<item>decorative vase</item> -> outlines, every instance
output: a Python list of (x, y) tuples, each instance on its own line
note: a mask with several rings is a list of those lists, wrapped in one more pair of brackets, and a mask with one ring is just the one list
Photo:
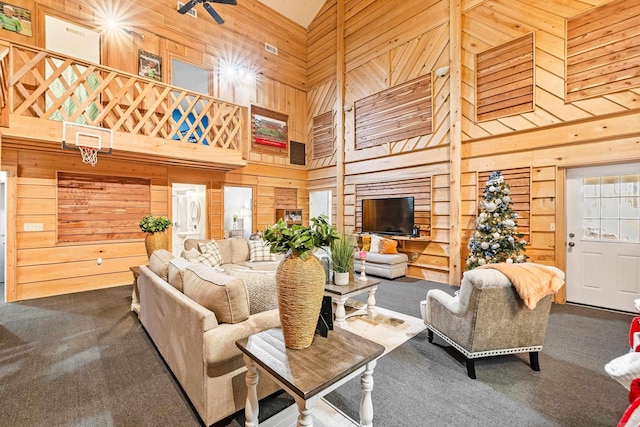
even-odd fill
[(167, 231), (152, 233), (148, 233), (145, 238), (145, 246), (148, 257), (150, 257), (153, 251), (160, 249), (168, 249), (169, 240)]
[(334, 283), (337, 285), (342, 285), (340, 286), (348, 285), (349, 283), (349, 279), (350, 273), (348, 272), (341, 273), (337, 272), (334, 271)]
[(302, 349), (311, 345), (315, 332), (322, 303), (325, 283), (325, 271), (323, 265), (314, 255), (310, 255), (304, 260), (295, 254), (290, 252), (283, 259), (276, 270), (276, 278), (279, 315), (286, 348), (297, 349)]

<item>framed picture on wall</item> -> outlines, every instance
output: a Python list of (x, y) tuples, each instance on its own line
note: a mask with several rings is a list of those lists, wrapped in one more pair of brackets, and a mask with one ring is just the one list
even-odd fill
[(162, 81), (162, 60), (161, 56), (150, 53), (143, 50), (138, 50), (139, 75), (141, 76), (148, 77), (158, 81)]
[(3, 30), (13, 32), (27, 36), (32, 36), (32, 27), (31, 12), (27, 9), (4, 2), (0, 2), (0, 22)]

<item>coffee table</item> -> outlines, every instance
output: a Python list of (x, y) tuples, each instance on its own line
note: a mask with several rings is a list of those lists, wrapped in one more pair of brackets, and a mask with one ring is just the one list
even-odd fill
[(297, 426), (313, 426), (312, 408), (320, 398), (360, 374), (363, 393), (360, 405), (360, 424), (367, 427), (372, 426), (373, 412), (371, 393), (373, 386), (372, 374), (378, 357), (385, 351), (383, 346), (340, 328), (329, 331), (328, 337), (316, 335), (311, 346), (300, 350), (289, 349), (285, 347), (281, 328), (273, 328), (237, 341), (236, 344), (242, 352), (248, 370), (246, 375), (247, 397), (245, 409), (246, 427), (258, 426), (258, 417), (259, 409), (257, 396), (258, 370), (272, 379), (296, 400), (299, 412)]
[[(374, 279), (367, 279), (366, 281), (352, 280), (346, 285), (336, 285), (332, 283), (326, 283), (324, 295), (331, 296), (332, 300), (336, 305), (335, 318), (335, 322), (339, 325), (344, 325), (348, 317), (357, 315), (366, 314), (371, 318), (375, 317), (376, 313), (376, 306), (375, 293), (381, 281)], [(366, 308), (355, 311), (346, 315), (345, 302), (351, 297), (360, 294), (368, 291), (367, 304)]]

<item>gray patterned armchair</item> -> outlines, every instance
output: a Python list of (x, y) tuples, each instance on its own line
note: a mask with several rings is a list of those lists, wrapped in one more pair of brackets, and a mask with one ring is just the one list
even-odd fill
[[(426, 300), (422, 301), (420, 306), (423, 319), (427, 328), (429, 342), (433, 342), (434, 333), (458, 350), (465, 357), (468, 377), (476, 379), (474, 359), (482, 357), (529, 352), (531, 369), (539, 371), (538, 353), (542, 348), (553, 296), (549, 294), (540, 299), (533, 310), (527, 308), (509, 279), (500, 271), (489, 268), (471, 270), (464, 273), (460, 290), (455, 297), (436, 289), (428, 291)], [(560, 279), (564, 280), (564, 273), (555, 267), (541, 266)]]

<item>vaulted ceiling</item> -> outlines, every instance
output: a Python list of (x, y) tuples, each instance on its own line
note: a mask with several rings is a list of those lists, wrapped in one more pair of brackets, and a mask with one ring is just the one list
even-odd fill
[(305, 28), (309, 26), (326, 0), (259, 0), (260, 2), (273, 9), (277, 12), (299, 24)]

